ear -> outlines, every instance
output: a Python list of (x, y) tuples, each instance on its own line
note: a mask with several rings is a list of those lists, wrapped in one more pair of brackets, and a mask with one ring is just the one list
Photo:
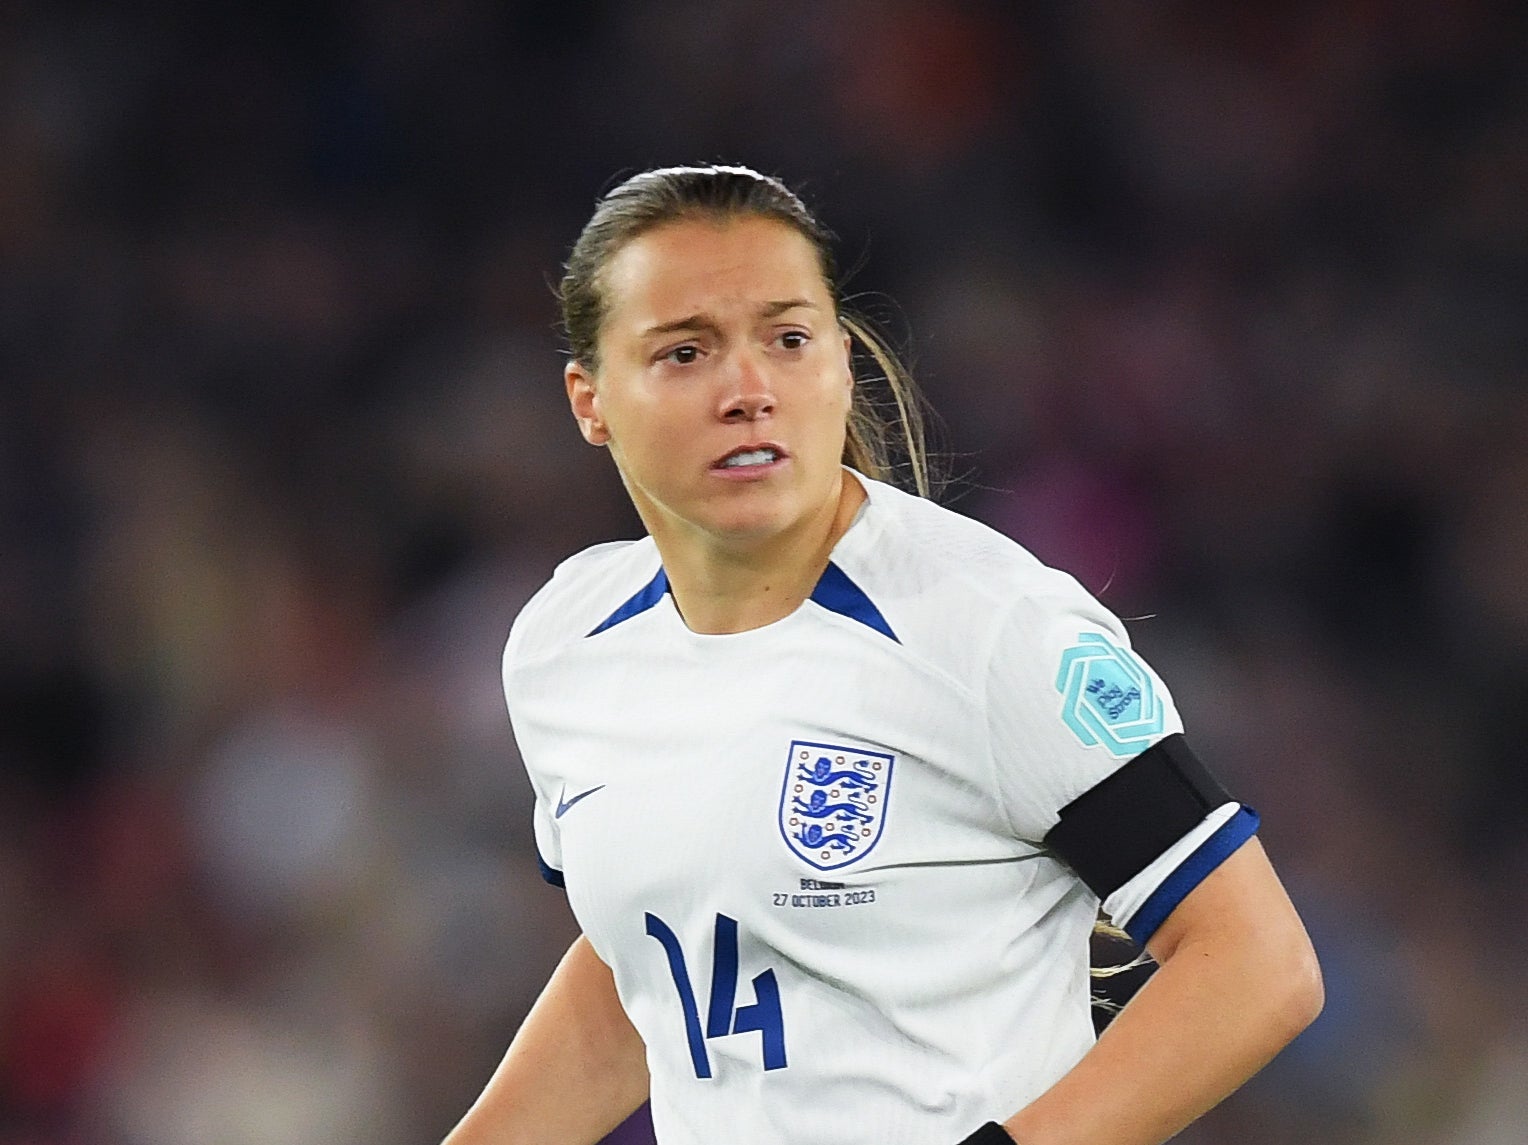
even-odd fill
[(844, 372), (849, 388), (853, 390), (855, 383), (853, 368), (852, 337), (848, 331), (844, 331), (842, 335), (843, 364)]
[(578, 360), (568, 360), (564, 370), (565, 385), (572, 412), (586, 441), (595, 446), (605, 446), (611, 438), (599, 412), (599, 402), (594, 383), (594, 375)]

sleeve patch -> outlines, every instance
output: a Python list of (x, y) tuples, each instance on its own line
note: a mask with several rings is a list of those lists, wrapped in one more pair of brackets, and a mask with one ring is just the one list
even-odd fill
[(1165, 706), (1142, 662), (1130, 650), (1115, 644), (1101, 634), (1085, 632), (1062, 655), (1055, 687), (1063, 696), (1062, 719), (1085, 747), (1103, 746), (1116, 758), (1135, 756), (1149, 747), (1165, 728)]

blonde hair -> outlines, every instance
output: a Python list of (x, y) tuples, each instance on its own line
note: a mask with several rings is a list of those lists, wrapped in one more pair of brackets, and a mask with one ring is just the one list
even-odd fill
[(741, 217), (764, 217), (789, 225), (812, 244), (840, 325), (859, 349), (854, 396), (846, 428), (843, 462), (869, 477), (900, 485), (926, 498), (933, 496), (926, 432), (926, 403), (910, 371), (869, 320), (846, 309), (833, 255), (833, 237), (796, 194), (778, 179), (741, 166), (714, 165), (659, 168), (631, 176), (604, 195), (572, 247), (558, 290), (570, 356), (592, 371), (598, 371), (599, 335), (607, 310), (602, 274), (612, 258), (628, 243), (660, 225), (688, 218), (731, 219)]

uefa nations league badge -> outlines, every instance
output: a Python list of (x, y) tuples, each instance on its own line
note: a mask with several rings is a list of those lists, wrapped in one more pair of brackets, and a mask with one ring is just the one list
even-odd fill
[(882, 832), (895, 756), (855, 747), (792, 740), (786, 767), (778, 818), (782, 835), (792, 851), (813, 867), (825, 871), (841, 868), (861, 859), (874, 847)]

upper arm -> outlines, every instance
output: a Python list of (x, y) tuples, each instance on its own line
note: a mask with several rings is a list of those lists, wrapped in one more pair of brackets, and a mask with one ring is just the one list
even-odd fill
[(1145, 945), (1155, 960), (1162, 964), (1189, 947), (1211, 949), (1218, 944), (1254, 945), (1290, 973), (1311, 975), (1319, 984), (1314, 952), (1301, 920), (1258, 839), (1253, 836), (1209, 873), (1170, 913)]

